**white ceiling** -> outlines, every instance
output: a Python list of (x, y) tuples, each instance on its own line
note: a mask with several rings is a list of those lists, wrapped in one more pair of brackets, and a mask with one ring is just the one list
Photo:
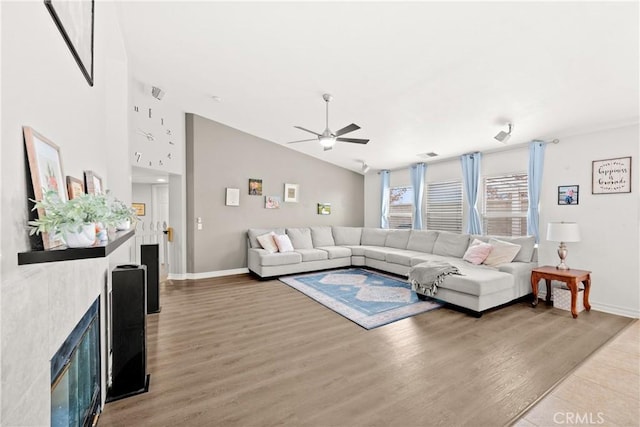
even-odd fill
[[(433, 151), (445, 158), (476, 150), (490, 150), (503, 146), (492, 138), (511, 120), (515, 126), (509, 145), (525, 143), (533, 139), (550, 139), (639, 122), (639, 2), (470, 2), (347, 3), (335, 2), (236, 3), (178, 2), (120, 2), (121, 21), (134, 78), (161, 87), (167, 92), (163, 101), (276, 143), (304, 139), (311, 135), (294, 128), (296, 124), (321, 133), (324, 128), (324, 102), (321, 95), (326, 92), (335, 95), (330, 107), (330, 128), (334, 131), (353, 122), (363, 128), (346, 136), (371, 139), (368, 145), (338, 143), (332, 151), (324, 152), (317, 141), (290, 145), (288, 147), (359, 172), (362, 159), (376, 169), (401, 167), (422, 160), (417, 154)], [(221, 103), (210, 98), (219, 95)]]

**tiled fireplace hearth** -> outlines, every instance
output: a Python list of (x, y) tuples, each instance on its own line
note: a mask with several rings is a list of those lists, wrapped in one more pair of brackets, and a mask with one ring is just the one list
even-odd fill
[(51, 426), (88, 426), (92, 425), (101, 408), (100, 355), (100, 298), (98, 297), (90, 307), (58, 350), (51, 360)]

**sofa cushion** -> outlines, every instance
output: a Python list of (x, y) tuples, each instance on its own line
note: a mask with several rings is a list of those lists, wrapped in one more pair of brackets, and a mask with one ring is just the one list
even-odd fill
[(439, 233), (438, 231), (426, 230), (411, 230), (410, 236), (407, 244), (406, 249), (411, 250), (417, 251), (425, 253), (433, 253), (433, 248)]
[(465, 253), (462, 259), (476, 265), (482, 264), (490, 254), (493, 248), (493, 246), (488, 243), (483, 242), (475, 238)]
[(331, 227), (327, 226), (314, 226), (310, 227), (313, 246), (315, 248), (327, 246), (335, 246), (335, 242), (333, 236)]
[(332, 229), (335, 245), (343, 246), (346, 245), (361, 245), (361, 238), (362, 228), (358, 227), (343, 227), (334, 226)]
[(385, 242), (384, 246), (389, 247), (401, 249), (406, 249), (407, 245), (411, 232), (411, 230), (393, 230), (388, 232)]
[(260, 246), (268, 252), (273, 253), (278, 252), (279, 250), (277, 243), (274, 239), (275, 234), (273, 231), (268, 233), (261, 235), (256, 238)]
[[(512, 288), (514, 284), (514, 276), (510, 274), (491, 268), (483, 266), (477, 266), (459, 261), (458, 263), (454, 263), (460, 270), (461, 275), (450, 275), (446, 277), (438, 288), (444, 288), (472, 295), (479, 296), (486, 295)], [(435, 298), (439, 296), (436, 293)]]
[(445, 256), (450, 256), (458, 258), (462, 258), (469, 244), (469, 234), (460, 234), (448, 232), (439, 232), (439, 233), (433, 248), (433, 254)]
[(384, 246), (387, 235), (389, 232), (389, 230), (376, 228), (364, 228), (362, 231), (361, 241), (360, 244), (370, 246)]
[(394, 248), (378, 247), (369, 247), (365, 249), (364, 253), (365, 257), (382, 261), (386, 261), (387, 254), (398, 251), (399, 250)]
[[(279, 252), (292, 252), (294, 249), (291, 242), (290, 238), (286, 234), (282, 235), (273, 234), (272, 236), (274, 241), (276, 244)], [(259, 238), (261, 237), (260, 235)]]
[(348, 247), (336, 246), (325, 246), (317, 248), (328, 252), (328, 259), (346, 258), (352, 256), (352, 251)]
[(296, 264), (302, 262), (302, 255), (296, 252), (276, 253), (268, 253), (263, 250), (258, 250), (265, 253), (260, 253), (260, 265), (265, 266), (276, 266), (292, 264)]
[(294, 249), (313, 249), (313, 244), (311, 236), (311, 232), (309, 228), (287, 228), (286, 231), (287, 234), (290, 238), (293, 245)]
[(351, 250), (353, 256), (364, 256), (365, 254), (365, 250), (369, 248), (375, 248), (375, 247), (356, 245), (358, 246), (345, 246)]
[(320, 249), (311, 248), (313, 249), (295, 249), (302, 257), (302, 262), (313, 261), (324, 260), (328, 260), (328, 252)]
[(252, 248), (261, 248), (261, 246), (257, 240), (257, 236), (261, 235), (266, 234), (272, 231), (278, 234), (285, 234), (284, 228), (251, 228), (247, 230), (251, 249)]
[(390, 263), (394, 263), (400, 265), (411, 266), (411, 260), (416, 257), (424, 254), (422, 252), (406, 250), (402, 250), (395, 252), (387, 253), (385, 260)]
[(518, 262), (529, 262), (533, 261), (533, 257), (535, 250), (535, 236), (492, 236), (472, 235), (471, 238), (480, 240), (488, 243), (490, 238), (494, 238), (522, 246), (520, 250), (513, 261)]
[(513, 261), (521, 248), (519, 245), (503, 241), (494, 238), (490, 238), (489, 243), (493, 248), (487, 258), (485, 259), (484, 264), (489, 266), (496, 267), (500, 265), (509, 263)]

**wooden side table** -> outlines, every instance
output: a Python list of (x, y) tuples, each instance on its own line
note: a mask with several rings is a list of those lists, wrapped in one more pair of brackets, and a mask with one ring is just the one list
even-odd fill
[(572, 269), (566, 270), (561, 270), (551, 266), (544, 266), (532, 269), (531, 277), (531, 281), (533, 296), (532, 307), (536, 307), (538, 303), (538, 284), (541, 279), (545, 279), (547, 292), (546, 301), (547, 305), (551, 303), (551, 281), (556, 280), (566, 283), (571, 292), (571, 311), (573, 318), (577, 318), (578, 314), (576, 307), (576, 300), (578, 292), (578, 285), (581, 281), (584, 285), (584, 295), (583, 300), (585, 309), (589, 311), (591, 307), (588, 300), (591, 282), (590, 271)]

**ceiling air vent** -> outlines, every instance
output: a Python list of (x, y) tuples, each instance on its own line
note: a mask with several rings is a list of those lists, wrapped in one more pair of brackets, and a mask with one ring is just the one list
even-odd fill
[(434, 152), (428, 152), (426, 153), (418, 154), (418, 157), (427, 158), (432, 158), (438, 156), (438, 154)]

